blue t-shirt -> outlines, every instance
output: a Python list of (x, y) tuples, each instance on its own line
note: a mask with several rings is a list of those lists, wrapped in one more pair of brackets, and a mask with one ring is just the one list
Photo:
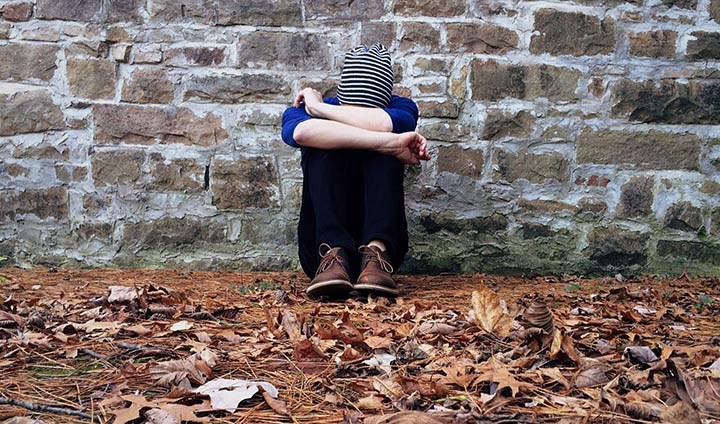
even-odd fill
[[(388, 113), (391, 119), (394, 133), (401, 133), (415, 130), (418, 118), (418, 108), (414, 101), (408, 98), (397, 96), (392, 96), (390, 104), (382, 110)], [(282, 138), (285, 143), (293, 147), (302, 147), (295, 142), (293, 135), (297, 125), (313, 117), (307, 113), (304, 107), (290, 107), (285, 110), (282, 119)], [(339, 101), (335, 96), (323, 99), (325, 103), (333, 105), (339, 105)]]

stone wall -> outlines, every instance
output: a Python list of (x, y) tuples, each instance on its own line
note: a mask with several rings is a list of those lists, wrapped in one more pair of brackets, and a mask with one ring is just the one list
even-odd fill
[(311, 85), (330, 95), (338, 80), (344, 51), (357, 44), (379, 40), (391, 48), (396, 59), (397, 92), (414, 97), (421, 108), (420, 130), (431, 142), (433, 161), (407, 171), (407, 197), (412, 246), (403, 270), (424, 272), (591, 273), (717, 273), (720, 266), (720, 0), (487, 0), (120, 0), (0, 0), (0, 255), (20, 265), (193, 267), (197, 268), (284, 269), (297, 267), (294, 236), (301, 189), (298, 152), (279, 141), (279, 117), (300, 86)]

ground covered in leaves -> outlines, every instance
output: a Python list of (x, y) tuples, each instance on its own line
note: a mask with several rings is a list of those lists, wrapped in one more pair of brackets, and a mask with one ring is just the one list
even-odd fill
[(396, 300), (358, 296), (343, 302), (315, 302), (304, 297), (305, 276), (291, 273), (254, 273), (112, 270), (4, 269), (0, 270), (0, 422), (23, 423), (51, 422), (164, 423), (195, 422), (254, 423), (351, 423), (644, 422), (699, 423), (720, 422), (720, 280), (679, 278), (674, 280), (609, 278), (592, 280), (571, 277), (511, 278), (480, 275), (468, 276), (399, 277), (403, 295)]

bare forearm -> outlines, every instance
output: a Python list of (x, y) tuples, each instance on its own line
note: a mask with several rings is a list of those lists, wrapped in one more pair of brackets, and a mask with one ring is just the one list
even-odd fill
[(398, 135), (388, 132), (372, 131), (344, 123), (326, 119), (311, 119), (298, 124), (293, 135), (296, 142), (302, 146), (323, 149), (349, 149), (372, 150), (385, 153), (393, 147), (393, 143), (397, 143)]
[(393, 131), (393, 125), (390, 116), (383, 109), (366, 107), (350, 106), (340, 106), (319, 102), (309, 107), (310, 114), (317, 118), (321, 118), (337, 122), (372, 131), (389, 132)]

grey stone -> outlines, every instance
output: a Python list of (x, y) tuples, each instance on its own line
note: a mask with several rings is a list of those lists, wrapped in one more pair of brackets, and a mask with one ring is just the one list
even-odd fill
[(203, 116), (198, 116), (188, 108), (164, 107), (148, 107), (127, 105), (95, 104), (93, 108), (93, 115), (95, 123), (94, 139), (96, 143), (107, 144), (125, 143), (130, 144), (179, 143), (188, 145), (209, 146), (220, 143), (229, 137), (227, 131), (223, 128), (221, 118), (209, 112)]
[(324, 38), (318, 34), (258, 31), (241, 35), (237, 47), (238, 64), (242, 67), (248, 67), (268, 69), (317, 70), (327, 70), (329, 66), (329, 60), (328, 49)]
[(695, 39), (689, 39), (687, 46), (687, 55), (690, 60), (705, 60), (709, 59), (714, 60), (720, 59), (720, 32), (713, 32), (697, 31), (690, 33), (691, 36), (695, 37)]
[(578, 136), (576, 143), (577, 163), (590, 163), (614, 165), (625, 167), (644, 169), (698, 169), (701, 147), (701, 141), (696, 135), (663, 133), (656, 131), (650, 131), (646, 133), (640, 133), (606, 130), (595, 131), (587, 128)]
[(540, 9), (535, 14), (535, 31), (540, 33), (532, 36), (530, 46), (531, 53), (536, 54), (549, 53), (553, 55), (570, 55), (579, 56), (586, 55), (609, 54), (615, 50), (615, 21), (611, 18), (606, 18), (601, 21), (598, 17), (576, 12), (563, 12), (556, 9)]
[(123, 87), (122, 94), (122, 101), (133, 103), (171, 103), (174, 97), (174, 89), (173, 84), (170, 80), (167, 71), (160, 69), (137, 69), (132, 74), (130, 80), (126, 81)]
[(442, 146), (438, 148), (437, 166), (439, 171), (444, 172), (448, 172), (477, 179), (481, 178), (484, 162), (484, 152), (480, 149), (464, 148), (456, 144), (451, 146)]
[(100, 186), (107, 185), (119, 185), (138, 184), (142, 176), (142, 167), (145, 157), (144, 152), (139, 150), (113, 150), (95, 152), (91, 158), (92, 177), (95, 184)]
[(150, 172), (150, 176), (149, 189), (164, 191), (171, 190), (177, 190), (190, 193), (195, 192), (201, 192), (205, 187), (205, 182), (206, 166), (192, 159), (175, 159), (169, 160), (165, 158), (159, 153), (151, 153), (149, 158)]
[(5, 20), (13, 22), (22, 22), (30, 20), (32, 16), (33, 4), (29, 2), (17, 2), (15, 3), (10, 3), (0, 6), (0, 16)]
[(320, 19), (324, 22), (358, 22), (381, 18), (385, 13), (385, 6), (383, 0), (356, 0), (352, 1), (342, 0), (305, 0), (305, 12), (307, 20), (313, 20)]
[(459, 106), (456, 102), (452, 101), (419, 100), (418, 99), (417, 104), (419, 111), (419, 115), (423, 117), (452, 118), (457, 118), (459, 115)]
[(414, 50), (420, 48), (425, 48), (435, 52), (439, 47), (440, 39), (440, 34), (439, 30), (434, 28), (431, 24), (422, 22), (407, 22), (402, 24), (402, 35), (400, 43), (400, 50)]
[(91, 99), (111, 99), (114, 97), (116, 77), (116, 66), (114, 62), (104, 60), (88, 59), (90, 60), (76, 59), (71, 59), (67, 61), (67, 69), (68, 81), (71, 91), (74, 96)]
[(653, 193), (654, 179), (652, 176), (637, 176), (631, 178), (627, 183), (623, 184), (621, 193), (619, 217), (634, 218), (646, 216), (652, 213), (652, 206), (654, 199), (654, 191)]
[(658, 30), (656, 31), (651, 31), (629, 34), (630, 46), (630, 54), (634, 56), (646, 57), (669, 58), (675, 58), (675, 53), (677, 36), (677, 32), (669, 30)]
[(122, 244), (122, 249), (136, 251), (141, 250), (164, 249), (181, 249), (193, 245), (205, 245), (209, 243), (221, 243), (227, 240), (227, 226), (213, 221), (187, 217), (183, 218), (164, 218), (152, 221), (125, 224), (123, 229)]
[(302, 14), (300, 0), (275, 0), (271, 1), (255, 0), (218, 0), (218, 25), (241, 25), (264, 26), (302, 26)]
[(64, 115), (60, 107), (53, 102), (50, 91), (30, 86), (0, 84), (0, 136), (5, 136), (17, 134), (40, 132), (64, 128)]
[(690, 80), (687, 84), (670, 80), (636, 82), (628, 80), (621, 80), (612, 89), (612, 117), (625, 117), (632, 121), (652, 123), (683, 124), (720, 124), (720, 80)]
[(549, 180), (554, 180), (562, 182), (568, 180), (569, 168), (569, 162), (562, 154), (553, 152), (533, 154), (526, 151), (522, 151), (516, 154), (502, 150), (496, 150), (495, 157), (497, 167), (500, 178), (509, 182), (513, 182), (520, 179), (524, 179), (531, 183), (543, 183)]
[(249, 74), (247, 75), (220, 75), (192, 76), (185, 84), (185, 90), (184, 100), (189, 101), (197, 101), (219, 103), (239, 103), (263, 101), (282, 101), (290, 94), (290, 86), (285, 80), (278, 76), (257, 74)]
[(140, 11), (145, 3), (145, 1), (141, 0), (104, 1), (102, 0), (37, 0), (36, 9), (37, 18), (44, 19), (91, 22), (99, 23), (104, 22), (136, 22), (140, 21)]
[(393, 12), (400, 15), (415, 16), (425, 16), (446, 17), (463, 15), (465, 12), (466, 2), (462, 0), (395, 0)]
[(454, 121), (440, 121), (442, 122), (437, 122), (422, 124), (417, 131), (422, 134), (426, 139), (449, 142), (459, 142), (468, 141), (470, 133), (468, 128)]
[(704, 220), (701, 208), (693, 206), (690, 202), (684, 201), (672, 205), (667, 211), (664, 218), (664, 223), (667, 227), (689, 232), (697, 232), (704, 224)]
[(517, 48), (519, 40), (517, 33), (513, 30), (495, 25), (483, 24), (457, 23), (449, 23), (447, 26), (447, 46), (454, 52), (460, 51), (476, 53), (501, 54)]
[(379, 42), (389, 49), (396, 38), (397, 28), (397, 24), (393, 22), (367, 22), (363, 21), (361, 24), (361, 43), (367, 45), (371, 45), (376, 42)]
[(483, 131), (482, 138), (486, 140), (495, 140), (507, 137), (512, 137), (527, 138), (532, 134), (535, 123), (535, 117), (530, 113), (526, 111), (521, 111), (513, 114), (505, 112), (501, 110), (493, 109), (488, 112)]
[(606, 269), (619, 269), (627, 267), (645, 265), (647, 261), (647, 254), (648, 242), (650, 237), (648, 233), (644, 233), (628, 230), (614, 226), (597, 227), (592, 230), (588, 237), (588, 246), (586, 250), (590, 258), (595, 261), (602, 267)]
[(224, 65), (226, 57), (226, 49), (223, 47), (179, 47), (177, 48), (172, 48), (166, 51), (164, 63), (170, 66), (200, 66), (207, 67)]
[(472, 63), (471, 86), (473, 91), (472, 98), (476, 100), (498, 101), (506, 97), (533, 100), (539, 97), (545, 97), (552, 101), (571, 101), (577, 98), (575, 92), (581, 73), (576, 70), (546, 65), (516, 65), (503, 63), (493, 60), (474, 59)]
[(720, 23), (720, 0), (711, 0), (709, 8), (710, 16), (716, 23)]
[(670, 8), (675, 7), (683, 9), (690, 9), (694, 10), (697, 9), (698, 0), (662, 0), (662, 4)]
[(720, 245), (705, 242), (682, 240), (659, 240), (657, 246), (657, 252), (660, 257), (672, 257), (685, 259), (713, 265), (720, 265)]
[(0, 79), (7, 81), (21, 81), (38, 80), (48, 82), (52, 77), (57, 67), (56, 62), (56, 58), (59, 48), (53, 45), (37, 44), (29, 44), (12, 42), (0, 46)]
[(206, 24), (210, 24), (215, 23), (216, 0), (184, 0), (180, 3), (175, 0), (154, 0), (150, 2), (149, 12), (152, 21), (169, 22), (196, 22)]
[(273, 163), (265, 158), (257, 157), (253, 158), (245, 158), (233, 161), (227, 160), (214, 160), (211, 165), (210, 172), (210, 187), (213, 197), (213, 203), (219, 210), (257, 208), (271, 208), (279, 206), (276, 197), (278, 189), (277, 184), (277, 172)]
[(449, 212), (427, 212), (420, 215), (419, 220), (420, 224), (427, 233), (432, 234), (442, 231), (446, 231), (455, 234), (459, 234), (469, 232), (487, 234), (492, 234), (498, 231), (503, 231), (507, 228), (509, 221), (507, 217), (497, 213), (487, 216), (468, 218), (460, 218)]

